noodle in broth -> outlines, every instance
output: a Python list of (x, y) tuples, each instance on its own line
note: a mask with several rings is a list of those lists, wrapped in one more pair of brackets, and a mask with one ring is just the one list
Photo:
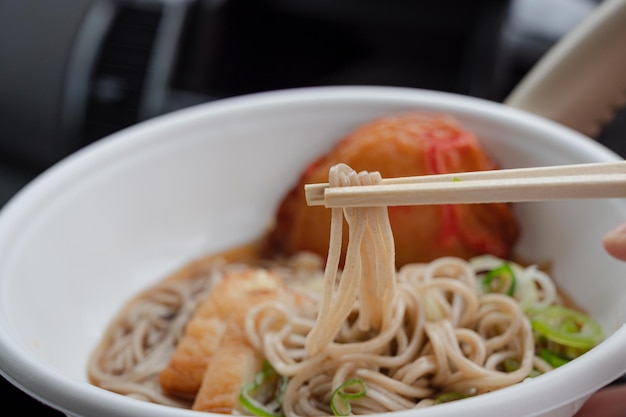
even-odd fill
[[(483, 257), (469, 261), (453, 257), (440, 258), (428, 263), (407, 265), (395, 270), (394, 243), (386, 207), (332, 209), (331, 237), (327, 261), (315, 263), (305, 256), (295, 257), (286, 263), (268, 262), (261, 267), (278, 271), (288, 284), (322, 279), (322, 289), (312, 295), (313, 302), (298, 310), (288, 308), (278, 300), (261, 303), (250, 308), (244, 321), (244, 331), (250, 345), (268, 361), (272, 369), (288, 380), (281, 400), (280, 413), (288, 417), (330, 415), (338, 412), (332, 406), (337, 390), (355, 381), (364, 391), (349, 398), (347, 414), (366, 414), (401, 410), (432, 405), (440, 401), (442, 394), (460, 398), (494, 390), (520, 382), (534, 372), (548, 372), (554, 367), (537, 354), (531, 323), (525, 312), (530, 308), (548, 306), (559, 302), (556, 288), (549, 276), (534, 266), (524, 267), (511, 263), (517, 278), (516, 296), (481, 290), (483, 272), (503, 263), (502, 259)], [(206, 295), (227, 269), (239, 267), (229, 263), (213, 262), (193, 278), (163, 283), (130, 304), (109, 327), (102, 343), (90, 358), (88, 373), (93, 383), (109, 390), (166, 405), (190, 407), (189, 400), (173, 398), (162, 393), (158, 383), (158, 374), (173, 352), (198, 301)], [(355, 172), (348, 165), (338, 164), (331, 169), (329, 179), (330, 186), (374, 185), (382, 182), (379, 173)], [(343, 268), (339, 268), (344, 217), (349, 227), (348, 247)]]
[[(476, 290), (477, 276), (469, 263), (457, 258), (441, 258), (427, 265), (406, 265), (396, 275), (393, 239), (385, 207), (332, 209), (331, 242), (325, 273), (324, 293), (320, 301), (317, 320), (308, 324), (282, 316), (287, 323), (279, 332), (255, 332), (255, 316), (263, 312), (261, 307), (251, 312), (247, 326), (250, 337), (279, 374), (290, 377), (282, 406), (287, 416), (305, 416), (329, 414), (332, 393), (344, 382), (355, 378), (366, 383), (367, 397), (354, 400), (351, 406), (354, 415), (401, 410), (433, 403), (432, 397), (440, 392), (456, 392), (472, 395), (517, 383), (530, 374), (534, 359), (534, 344), (530, 325), (520, 307), (511, 297), (501, 294), (480, 295)], [(376, 173), (356, 173), (341, 163), (330, 170), (330, 186), (375, 185), (382, 181)], [(345, 264), (339, 280), (337, 274), (341, 243), (342, 219), (345, 214), (350, 234)], [(498, 370), (506, 358), (518, 360), (520, 367), (512, 373)], [(265, 305), (269, 309), (278, 310), (277, 306)]]

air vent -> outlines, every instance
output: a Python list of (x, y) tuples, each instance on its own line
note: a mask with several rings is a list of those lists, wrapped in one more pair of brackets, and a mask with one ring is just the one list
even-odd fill
[(163, 104), (171, 70), (174, 64), (178, 40), (183, 27), (187, 6), (187, 2), (142, 1), (120, 5), (102, 45), (92, 74), (82, 135), (82, 141), (86, 144), (153, 116), (157, 115)]

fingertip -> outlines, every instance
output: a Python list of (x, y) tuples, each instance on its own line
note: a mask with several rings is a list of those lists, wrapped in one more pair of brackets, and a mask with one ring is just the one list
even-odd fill
[(620, 385), (618, 386), (612, 386), (603, 389), (592, 395), (590, 399), (586, 402), (575, 416), (576, 417), (594, 417), (598, 416), (607, 417), (626, 417), (626, 385)]
[(606, 251), (612, 256), (618, 259), (626, 261), (626, 223), (625, 223), (610, 231), (603, 236), (602, 243)]

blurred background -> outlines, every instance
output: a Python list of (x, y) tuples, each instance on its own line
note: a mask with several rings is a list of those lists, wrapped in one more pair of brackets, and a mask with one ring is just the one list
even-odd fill
[[(0, 207), (33, 178), (69, 154), (116, 131), (148, 119), (189, 106), (228, 97), (276, 89), (326, 85), (377, 85), (400, 86), (439, 90), (501, 101), (547, 50), (592, 12), (603, 0), (232, 0), (0, 0)], [(46, 416), (60, 416), (1, 379), (0, 394), (5, 406), (12, 405)], [(622, 156), (626, 155), (626, 112), (621, 111), (596, 139)]]

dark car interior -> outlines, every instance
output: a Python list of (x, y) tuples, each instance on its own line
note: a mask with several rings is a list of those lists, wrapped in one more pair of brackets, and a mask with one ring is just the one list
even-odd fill
[[(550, 48), (590, 14), (603, 0), (385, 0), (58, 0), (54, 1), (0, 0), (0, 207), (37, 175), (75, 151), (120, 130), (157, 116), (201, 103), (239, 95), (287, 88), (330, 85), (380, 85), (412, 87), (458, 93), (500, 102)], [(47, 407), (2, 379), (1, 394), (6, 404), (43, 415), (64, 415)], [(621, 110), (596, 139), (622, 156), (626, 156), (626, 113)]]

